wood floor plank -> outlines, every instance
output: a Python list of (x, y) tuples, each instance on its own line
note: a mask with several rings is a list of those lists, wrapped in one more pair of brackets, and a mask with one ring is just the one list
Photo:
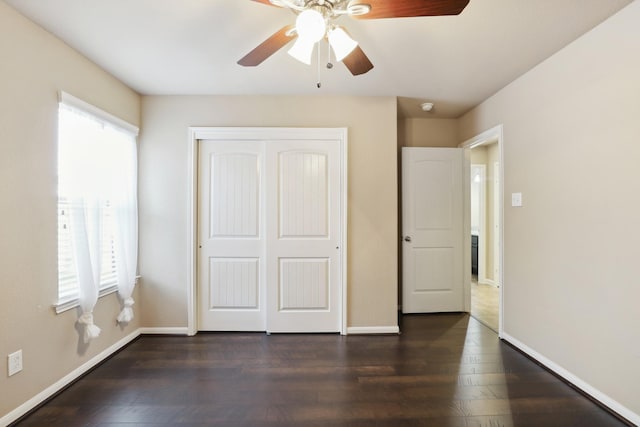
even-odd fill
[(625, 424), (500, 340), (493, 331), (464, 314), (403, 316), (401, 324), (402, 335), (361, 336), (317, 335), (272, 335), (244, 333), (202, 333), (194, 337), (144, 336), (138, 339), (15, 425), (22, 426), (73, 426), (96, 427), (153, 426), (248, 426), (255, 427), (308, 426), (391, 427), (431, 426), (444, 427), (553, 426), (607, 427)]

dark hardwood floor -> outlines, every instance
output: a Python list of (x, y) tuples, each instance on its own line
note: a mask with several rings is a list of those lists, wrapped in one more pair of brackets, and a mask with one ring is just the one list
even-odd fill
[(464, 314), (403, 316), (401, 323), (402, 336), (274, 335), (238, 333), (200, 334), (194, 337), (142, 336), (19, 423), (20, 426), (235, 426), (514, 426), (620, 426), (624, 424), (532, 361), (499, 340), (493, 331)]

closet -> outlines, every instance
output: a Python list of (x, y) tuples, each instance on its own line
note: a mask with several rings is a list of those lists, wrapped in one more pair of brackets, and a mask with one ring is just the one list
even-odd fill
[(198, 172), (197, 243), (197, 308), (198, 330), (221, 331), (316, 332), (341, 332), (343, 328), (344, 281), (345, 201), (346, 177), (345, 173), (346, 131), (342, 129), (240, 128), (215, 128), (197, 143)]

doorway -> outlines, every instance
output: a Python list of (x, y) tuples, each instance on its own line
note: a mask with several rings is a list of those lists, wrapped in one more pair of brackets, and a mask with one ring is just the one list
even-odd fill
[(501, 335), (503, 319), (502, 300), (503, 289), (502, 272), (502, 148), (502, 127), (499, 126), (483, 133), (462, 144), (461, 147), (467, 149), (468, 171), (468, 189), (466, 197), (468, 201), (469, 237), (470, 264), (467, 272), (468, 310), (472, 316)]

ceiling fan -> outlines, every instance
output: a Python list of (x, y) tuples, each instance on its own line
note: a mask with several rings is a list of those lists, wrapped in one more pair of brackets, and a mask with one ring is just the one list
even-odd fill
[(279, 30), (238, 61), (239, 66), (257, 66), (276, 52), (295, 39), (295, 43), (288, 53), (303, 63), (310, 64), (313, 51), (316, 43), (324, 39), (328, 41), (338, 61), (342, 61), (353, 75), (365, 74), (372, 69), (373, 65), (356, 41), (352, 39), (345, 29), (333, 22), (344, 15), (358, 19), (373, 19), (452, 15), (460, 14), (471, 0), (251, 0), (260, 3), (289, 9), (297, 15), (295, 25), (287, 25)]

